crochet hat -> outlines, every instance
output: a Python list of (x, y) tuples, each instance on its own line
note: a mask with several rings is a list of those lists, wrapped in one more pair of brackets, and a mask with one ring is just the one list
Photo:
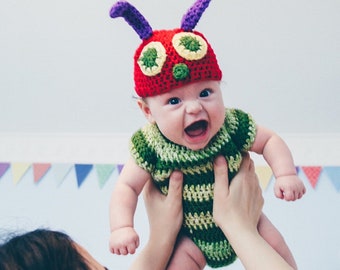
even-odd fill
[(222, 74), (220, 69), (214, 52), (207, 40), (202, 33), (193, 30), (205, 10), (211, 1), (203, 0), (197, 0), (182, 18), (181, 27), (173, 30), (157, 30), (153, 31), (149, 24), (136, 8), (127, 2), (123, 1), (118, 1), (111, 9), (110, 14), (111, 18), (122, 17), (132, 26), (142, 40), (142, 44), (137, 48), (134, 58), (134, 72), (135, 92), (141, 97), (153, 96), (167, 92), (175, 88), (194, 82), (209, 80), (221, 80)]

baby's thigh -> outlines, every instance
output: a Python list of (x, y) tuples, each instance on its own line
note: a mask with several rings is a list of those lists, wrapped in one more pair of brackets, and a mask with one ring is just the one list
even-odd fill
[(171, 258), (169, 264), (167, 268), (169, 270), (182, 270), (180, 269), (187, 270), (187, 269), (194, 270), (201, 270), (205, 268), (206, 262), (205, 258), (203, 254), (199, 248), (195, 245), (193, 241), (186, 236), (180, 234), (176, 244)]

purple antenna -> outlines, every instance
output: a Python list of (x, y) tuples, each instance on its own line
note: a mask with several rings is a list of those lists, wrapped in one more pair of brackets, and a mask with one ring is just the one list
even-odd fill
[(211, 0), (197, 0), (194, 4), (187, 12), (183, 17), (182, 20), (181, 24), (181, 28), (186, 31), (191, 31), (194, 29), (201, 17), (206, 8), (208, 7)]
[(144, 17), (136, 8), (127, 2), (125, 1), (118, 1), (111, 9), (110, 11), (110, 15), (112, 18), (123, 17), (128, 24), (133, 28), (142, 40), (144, 40), (148, 38), (152, 35), (153, 32), (151, 27)]

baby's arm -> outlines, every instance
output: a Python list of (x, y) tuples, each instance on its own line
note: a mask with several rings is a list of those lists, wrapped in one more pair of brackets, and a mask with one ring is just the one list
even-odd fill
[(302, 197), (305, 192), (305, 188), (302, 181), (298, 178), (292, 155), (288, 147), (281, 137), (280, 137), (274, 132), (261, 126), (257, 126), (257, 132), (255, 140), (251, 150), (259, 154), (262, 154), (264, 158), (267, 162), (271, 168), (273, 172), (276, 179), (275, 187), (274, 188), (276, 197), (289, 201), (293, 201)]
[(124, 167), (119, 177), (112, 194), (110, 204), (110, 227), (111, 231), (110, 240), (110, 251), (115, 254), (121, 255), (132, 254), (134, 253), (139, 244), (139, 239), (138, 235), (134, 229), (134, 215), (137, 204), (139, 194), (140, 194), (146, 182), (150, 179), (150, 175), (136, 164), (134, 160), (130, 158)]

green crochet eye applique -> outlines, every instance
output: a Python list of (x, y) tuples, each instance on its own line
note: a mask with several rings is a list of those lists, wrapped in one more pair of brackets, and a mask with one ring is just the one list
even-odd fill
[(194, 38), (190, 36), (183, 36), (180, 41), (182, 46), (184, 46), (187, 50), (196, 52), (197, 51), (200, 49), (200, 43)]
[(173, 46), (178, 54), (182, 57), (187, 60), (199, 60), (203, 58), (207, 53), (207, 44), (205, 40), (200, 36), (196, 34), (188, 32), (182, 32), (174, 35), (172, 42)]
[(166, 52), (164, 46), (159, 42), (151, 42), (145, 46), (142, 51), (137, 62), (140, 68), (144, 75), (148, 76), (152, 76), (156, 75), (161, 72), (164, 63), (166, 59)]
[(173, 76), (177, 81), (186, 79), (189, 75), (189, 69), (186, 64), (182, 63), (179, 63), (174, 66), (172, 71), (173, 75)]

